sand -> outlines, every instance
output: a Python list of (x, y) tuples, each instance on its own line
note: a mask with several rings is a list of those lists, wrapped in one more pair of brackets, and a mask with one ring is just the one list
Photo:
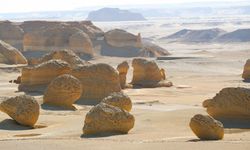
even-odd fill
[[(249, 57), (250, 51), (250, 47), (248, 43), (240, 44), (196, 44), (174, 43), (166, 43), (159, 41), (155, 37), (155, 40), (173, 53), (173, 57), (189, 57), (189, 58), (166, 60), (156, 60), (159, 66), (166, 70), (168, 79), (174, 83), (174, 87), (166, 88), (142, 89), (127, 89), (123, 91), (130, 96), (133, 103), (132, 113), (136, 118), (135, 127), (126, 135), (118, 135), (99, 137), (86, 137), (82, 135), (82, 129), (85, 116), (92, 106), (80, 105), (76, 104), (78, 111), (62, 110), (57, 108), (41, 105), (41, 113), (35, 129), (24, 127), (18, 125), (6, 115), (0, 112), (0, 149), (37, 150), (52, 150), (57, 149), (64, 150), (73, 149), (77, 150), (84, 149), (141, 149), (145, 150), (158, 149), (179, 150), (177, 149), (193, 150), (197, 149), (208, 150), (222, 150), (220, 149), (232, 150), (236, 149), (243, 150), (248, 150), (250, 147), (250, 129), (234, 128), (225, 128), (225, 138), (220, 141), (199, 141), (192, 132), (188, 125), (192, 116), (198, 113), (206, 114), (205, 110), (202, 106), (202, 102), (207, 99), (211, 98), (224, 87), (250, 87), (250, 83), (243, 83), (241, 76), (242, 70), (245, 62)], [(11, 66), (0, 64), (0, 100), (4, 97), (9, 97), (22, 94), (22, 92), (17, 92), (17, 85), (7, 82), (16, 78), (21, 72), (15, 66)], [(104, 57), (99, 56), (90, 62), (94, 63), (98, 63), (102, 62), (107, 63), (115, 67), (122, 61), (127, 60), (131, 63), (132, 58)], [(42, 100), (42, 95), (38, 93), (31, 93), (41, 104)], [(132, 76), (132, 68), (130, 68), (127, 79), (131, 82)], [(151, 26), (145, 26), (143, 32), (150, 33)], [(160, 30), (154, 34), (162, 34)]]

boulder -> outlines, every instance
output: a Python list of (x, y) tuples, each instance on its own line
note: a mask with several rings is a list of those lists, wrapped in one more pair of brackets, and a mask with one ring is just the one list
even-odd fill
[(85, 118), (83, 130), (83, 134), (85, 135), (100, 134), (116, 134), (118, 133), (123, 134), (127, 134), (134, 126), (135, 118), (131, 114), (124, 110), (104, 103), (100, 103), (91, 109), (87, 114)]
[(38, 120), (40, 108), (38, 102), (32, 97), (27, 95), (23, 95), (21, 96), (13, 97), (3, 101), (0, 105), (0, 110), (5, 113), (7, 114), (17, 122), (22, 125), (26, 126), (30, 126), (33, 127), (37, 121)]
[(123, 90), (126, 86), (126, 77), (129, 67), (129, 65), (127, 61), (125, 61), (121, 63), (117, 66), (117, 69), (119, 73), (119, 78), (121, 87)]
[(124, 30), (118, 29), (114, 29), (109, 31), (104, 34), (105, 40), (110, 46), (117, 47), (131, 47), (140, 48), (142, 47), (141, 38), (140, 34), (137, 36), (130, 33)]
[(43, 99), (43, 101), (44, 103), (53, 105), (66, 107), (71, 108), (73, 103), (78, 100), (81, 96), (82, 90), (82, 86), (80, 81), (76, 78), (71, 75), (65, 74), (60, 76), (59, 76), (52, 81), (48, 86), (48, 87), (45, 92)]
[(110, 65), (101, 63), (99, 64), (94, 64), (77, 67), (78, 68), (73, 69), (71, 74), (80, 80), (82, 84), (83, 90), (81, 99), (86, 100), (92, 100), (98, 102), (99, 102), (104, 98), (114, 92), (120, 92), (121, 90), (118, 72), (112, 67)]
[(8, 44), (3, 41), (0, 40), (0, 63), (13, 64), (27, 64), (27, 60), (26, 59), (22, 54), (20, 51)]
[(154, 57), (167, 56), (171, 54), (165, 49), (151, 42), (147, 41), (143, 41), (142, 44), (143, 45), (141, 50), (138, 56), (143, 57)]
[(250, 80), (250, 59), (248, 59), (244, 67), (244, 72), (243, 70), (242, 78), (245, 80)]
[(143, 87), (147, 88), (160, 87), (168, 87), (172, 86), (172, 82), (167, 81), (166, 78), (164, 69), (160, 69), (157, 64), (153, 61), (149, 61), (145, 59), (138, 58), (134, 59), (133, 59), (132, 63), (133, 68), (133, 76), (132, 83), (130, 83), (136, 87)]
[(214, 119), (210, 116), (203, 116), (205, 115), (197, 114), (199, 115), (195, 115), (191, 120), (189, 125), (192, 130), (196, 136), (202, 140), (219, 140), (223, 139), (224, 135), (224, 131), (223, 124), (220, 122)]
[(24, 49), (23, 48), (23, 41), (24, 31), (16, 24), (9, 21), (1, 21), (0, 24), (0, 40), (1, 40), (7, 43), (20, 50)]
[(54, 79), (59, 76), (63, 74), (67, 74), (71, 72), (71, 68), (69, 64), (64, 61), (60, 60), (51, 60), (38, 65), (37, 65), (33, 67), (26, 67), (22, 69), (21, 82), (21, 83), (19, 86), (19, 90), (22, 91), (44, 91), (44, 89), (46, 89), (48, 84)]
[(128, 95), (127, 95), (122, 92), (114, 92), (116, 93), (112, 93), (107, 97), (102, 100), (102, 102), (107, 104), (110, 105), (117, 107), (118, 107), (127, 111), (130, 112), (132, 108), (132, 102)]
[(53, 59), (59, 59), (64, 61), (68, 63), (72, 68), (76, 67), (80, 65), (84, 65), (84, 63), (73, 51), (69, 50), (61, 50), (59, 51), (53, 51), (43, 56), (42, 58), (38, 59), (32, 59), (34, 60), (29, 63), (32, 65), (34, 65), (43, 63), (49, 61)]
[(207, 109), (208, 114), (217, 119), (250, 119), (250, 89), (244, 88), (239, 88), (225, 88), (220, 91), (214, 98), (207, 100), (203, 102), (203, 106)]

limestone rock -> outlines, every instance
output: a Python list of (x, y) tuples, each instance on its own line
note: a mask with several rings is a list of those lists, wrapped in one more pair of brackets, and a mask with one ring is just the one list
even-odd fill
[(244, 72), (243, 70), (242, 78), (245, 80), (250, 80), (250, 59), (248, 59), (244, 67)]
[(96, 134), (105, 134), (118, 133), (125, 134), (129, 132), (134, 126), (135, 119), (134, 119), (133, 115), (129, 114), (128, 112), (121, 109), (104, 103), (100, 103), (94, 107), (87, 113), (84, 124), (83, 130), (83, 134), (87, 135)]
[(72, 107), (72, 104), (76, 101), (81, 97), (82, 90), (82, 86), (80, 81), (76, 78), (71, 75), (65, 74), (60, 76), (59, 76), (52, 81), (45, 92), (43, 99), (43, 102), (48, 104), (62, 106), (68, 107)]
[(73, 51), (69, 50), (63, 50), (59, 51), (54, 51), (49, 53), (45, 55), (41, 58), (36, 60), (36, 61), (33, 60), (30, 64), (34, 65), (43, 63), (47, 61), (49, 61), (53, 59), (59, 59), (64, 61), (68, 63), (72, 68), (76, 67), (80, 65), (84, 65), (84, 63)]
[(107, 64), (103, 64), (102, 63), (98, 64), (94, 64), (77, 67), (78, 68), (73, 69), (71, 74), (77, 78), (81, 81), (83, 90), (81, 99), (86, 100), (92, 100), (99, 101), (99, 102), (104, 98), (114, 92), (120, 92), (121, 90), (118, 73), (114, 68)]
[(132, 47), (141, 48), (142, 46), (141, 40), (140, 37), (127, 32), (124, 30), (119, 29), (116, 29), (109, 31), (104, 34), (105, 40), (109, 45), (116, 47)]
[(20, 50), (22, 50), (23, 46), (23, 41), (24, 31), (16, 24), (9, 21), (0, 21), (0, 40), (1, 40)]
[(191, 120), (189, 126), (190, 124), (190, 127), (197, 137), (198, 137), (202, 140), (218, 140), (223, 139), (224, 135), (224, 131), (223, 124), (220, 122), (214, 119), (210, 116), (206, 116), (199, 114), (197, 115), (195, 115)]
[(119, 73), (119, 78), (121, 87), (123, 90), (126, 86), (126, 77), (129, 67), (129, 65), (127, 61), (125, 61), (123, 62), (117, 66), (117, 69)]
[(22, 69), (21, 82), (21, 83), (19, 86), (19, 90), (22, 91), (43, 91), (52, 80), (59, 76), (63, 74), (67, 74), (71, 72), (71, 68), (69, 64), (64, 61), (60, 60), (51, 60), (38, 65), (37, 65), (33, 67), (26, 67)]
[(168, 87), (172, 86), (172, 83), (164, 79), (166, 79), (166, 78), (164, 70), (159, 68), (157, 64), (153, 61), (149, 61), (145, 59), (137, 58), (133, 60), (132, 63), (133, 69), (134, 67), (133, 74), (132, 85), (142, 87), (164, 87)]
[(0, 63), (13, 64), (27, 64), (27, 60), (26, 59), (22, 54), (22, 53), (18, 52), (20, 51), (10, 45), (6, 43), (5, 42), (0, 40)]
[(107, 97), (102, 100), (102, 102), (107, 104), (110, 105), (117, 107), (118, 107), (127, 111), (128, 111), (129, 113), (132, 108), (132, 102), (128, 95), (127, 95), (122, 92), (114, 92), (116, 93), (112, 93)]
[(20, 124), (22, 125), (29, 126), (33, 127), (37, 121), (38, 120), (40, 108), (38, 103), (37, 102), (33, 97), (26, 95), (21, 95), (23, 96), (19, 96), (11, 98), (10, 98), (0, 103), (0, 109), (3, 113), (4, 112)]
[(215, 118), (219, 118), (228, 119), (226, 118), (233, 119), (249, 119), (250, 117), (250, 89), (244, 88), (223, 88), (214, 98), (204, 101), (203, 103), (203, 107), (207, 108), (207, 113)]
[(157, 57), (170, 55), (170, 53), (165, 49), (151, 42), (147, 41), (143, 41), (142, 44), (143, 45), (139, 55), (137, 56), (144, 57)]

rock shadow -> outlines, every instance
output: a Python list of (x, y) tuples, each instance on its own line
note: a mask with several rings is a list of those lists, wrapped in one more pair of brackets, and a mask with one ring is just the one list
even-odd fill
[(15, 121), (11, 119), (6, 119), (0, 122), (0, 129), (3, 130), (29, 130), (34, 129), (33, 127), (25, 126), (23, 126), (19, 124)]
[(127, 134), (121, 133), (98, 133), (100, 134), (87, 135), (83, 134), (79, 137), (84, 138), (100, 138), (114, 136), (125, 135)]
[(215, 119), (220, 121), (220, 123), (221, 121), (225, 129), (226, 128), (241, 129), (250, 129), (250, 121), (247, 119), (242, 119), (226, 118), (215, 118)]
[(56, 111), (74, 111), (78, 109), (74, 106), (73, 105), (71, 106), (65, 107), (67, 106), (58, 106), (47, 104), (41, 104), (41, 108), (45, 110)]

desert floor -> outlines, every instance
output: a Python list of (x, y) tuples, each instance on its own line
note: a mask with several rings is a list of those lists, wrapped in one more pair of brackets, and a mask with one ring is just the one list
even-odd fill
[[(82, 135), (82, 129), (84, 122), (85, 114), (89, 111), (92, 106), (89, 106), (76, 104), (77, 111), (62, 110), (55, 108), (41, 107), (41, 114), (35, 129), (26, 128), (18, 125), (5, 114), (0, 112), (0, 150), (34, 150), (52, 150), (57, 149), (64, 150), (73, 149), (77, 150), (88, 149), (141, 149), (145, 150), (160, 149), (176, 150), (178, 149), (193, 150), (197, 149), (202, 150), (219, 150), (223, 149), (228, 150), (250, 150), (250, 130), (245, 127), (240, 127), (226, 128), (224, 140), (218, 141), (199, 141), (189, 127), (189, 120), (196, 114), (206, 114), (206, 110), (202, 106), (202, 102), (207, 99), (211, 98), (223, 88), (228, 87), (250, 87), (250, 83), (243, 83), (241, 75), (245, 61), (250, 57), (250, 43), (240, 44), (198, 44), (168, 43), (156, 39), (167, 35), (178, 29), (172, 30), (162, 29), (150, 25), (155, 23), (149, 23), (138, 26), (126, 26), (128, 30), (135, 33), (143, 29), (142, 35), (153, 40), (167, 49), (176, 57), (189, 56), (191, 58), (171, 60), (157, 60), (158, 65), (166, 70), (168, 79), (173, 82), (174, 86), (169, 88), (139, 89), (127, 89), (123, 91), (131, 97), (133, 104), (133, 109), (131, 113), (136, 117), (135, 127), (126, 135), (118, 135), (99, 137), (86, 137)], [(18, 85), (9, 83), (8, 81), (16, 78), (20, 74), (20, 70), (13, 66), (7, 66), (0, 63), (0, 100), (4, 97), (9, 97), (22, 94), (21, 92), (17, 92)], [(132, 58), (102, 57), (96, 57), (91, 63), (107, 63), (115, 67), (124, 60), (128, 60), (131, 63)], [(42, 95), (38, 93), (32, 93), (41, 104), (42, 101)], [(132, 80), (132, 68), (130, 68), (128, 76), (128, 82)], [(108, 24), (96, 25), (104, 29), (108, 29)], [(116, 26), (122, 28), (121, 24)], [(161, 33), (169, 33), (164, 35)]]

